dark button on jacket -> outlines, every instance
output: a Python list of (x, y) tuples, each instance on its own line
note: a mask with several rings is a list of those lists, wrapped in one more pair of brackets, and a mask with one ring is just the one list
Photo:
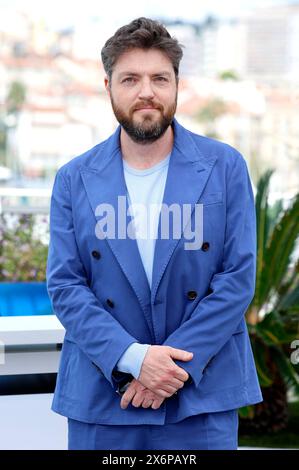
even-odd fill
[(109, 307), (113, 308), (114, 307), (114, 303), (111, 299), (107, 299), (106, 302)]
[(187, 296), (189, 300), (194, 300), (197, 296), (197, 292), (192, 290), (190, 291), (188, 291)]
[(92, 256), (96, 259), (100, 259), (101, 257), (101, 255), (99, 251), (95, 250), (93, 250), (91, 254), (92, 254)]
[(203, 242), (202, 246), (202, 250), (204, 251), (208, 251), (210, 246), (209, 242)]

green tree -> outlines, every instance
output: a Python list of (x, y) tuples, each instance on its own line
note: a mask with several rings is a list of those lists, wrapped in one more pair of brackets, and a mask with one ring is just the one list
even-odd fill
[(206, 105), (205, 105), (200, 109), (196, 115), (197, 120), (198, 120), (204, 123), (210, 123), (219, 117), (226, 112), (226, 105), (223, 100), (222, 100), (218, 98), (214, 98), (210, 100), (209, 100)]
[(219, 75), (219, 78), (222, 80), (231, 80), (238, 81), (239, 79), (239, 78), (236, 72), (232, 70), (224, 70), (226, 71), (222, 71)]
[(0, 215), (0, 281), (10, 282), (31, 281), (45, 281), (46, 277), (46, 266), (48, 249), (48, 245), (42, 242), (36, 233), (36, 227), (43, 224), (47, 226), (48, 220), (46, 217), (42, 220), (36, 220), (36, 216), (32, 214), (22, 214), (13, 216), (9, 213)]
[(6, 100), (6, 109), (8, 114), (15, 114), (20, 110), (24, 103), (26, 98), (26, 91), (25, 87), (22, 83), (18, 81), (15, 81), (11, 83)]
[(222, 115), (227, 111), (227, 107), (224, 101), (218, 98), (213, 98), (207, 102), (204, 106), (199, 109), (195, 116), (196, 119), (204, 125), (204, 132), (207, 137), (210, 137), (215, 139), (219, 138), (218, 134), (216, 130), (215, 121)]
[(293, 394), (299, 396), (299, 366), (291, 360), (292, 354), (292, 342), (299, 338), (299, 260), (294, 259), (296, 251), (299, 232), (299, 193), (295, 196), (288, 207), (284, 208), (283, 201), (279, 200), (273, 206), (269, 205), (268, 197), (270, 180), (273, 170), (268, 170), (260, 177), (257, 187), (256, 201), (257, 233), (257, 264), (255, 296), (247, 312), (247, 321), (258, 374), (263, 394), (264, 402), (253, 407), (247, 407), (240, 410), (240, 416), (247, 419), (241, 420), (240, 430), (248, 430), (253, 429), (261, 431), (274, 431), (284, 428), (287, 423), (287, 392), (291, 390)]

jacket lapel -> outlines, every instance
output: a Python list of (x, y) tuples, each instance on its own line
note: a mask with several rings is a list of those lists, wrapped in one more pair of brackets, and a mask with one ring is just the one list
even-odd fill
[[(209, 157), (203, 156), (188, 132), (174, 119), (174, 132), (175, 140), (169, 164), (168, 172), (163, 201), (168, 207), (172, 204), (180, 205), (180, 214), (182, 215), (183, 205), (187, 204), (191, 206), (191, 214), (192, 216), (196, 202), (197, 204), (208, 180), (213, 167), (217, 159), (216, 156)], [(151, 297), (151, 303), (154, 305), (159, 285), (174, 250), (179, 241), (178, 237), (165, 239), (161, 238), (161, 219), (160, 217), (158, 232), (159, 236), (156, 241), (154, 258)], [(183, 236), (183, 228), (182, 226), (181, 237)], [(189, 223), (186, 221), (185, 226)]]
[[(126, 229), (131, 219), (127, 214), (128, 212), (127, 190), (123, 173), (122, 159), (119, 146), (119, 138), (120, 128), (118, 128), (114, 134), (103, 144), (100, 150), (90, 161), (88, 166), (81, 166), (80, 171), (89, 202), (96, 220), (98, 220), (96, 213), (99, 205), (104, 204), (114, 208), (116, 227), (115, 238), (104, 237), (137, 297), (145, 315), (150, 332), (153, 330), (150, 309), (150, 289), (146, 275), (139, 252), (136, 240), (127, 236), (120, 238), (118, 236), (118, 229), (121, 223)], [(122, 196), (121, 209), (119, 212), (119, 196)]]

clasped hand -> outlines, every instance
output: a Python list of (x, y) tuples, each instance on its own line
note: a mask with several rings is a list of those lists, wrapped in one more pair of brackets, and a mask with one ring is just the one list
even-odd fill
[(149, 347), (145, 356), (138, 379), (132, 381), (123, 395), (121, 401), (121, 408), (126, 409), (131, 402), (133, 406), (138, 407), (158, 409), (166, 398), (170, 397), (183, 387), (185, 383), (189, 378), (189, 374), (182, 368), (177, 365), (173, 360), (190, 361), (193, 357), (193, 353), (167, 346), (160, 346), (157, 345)]

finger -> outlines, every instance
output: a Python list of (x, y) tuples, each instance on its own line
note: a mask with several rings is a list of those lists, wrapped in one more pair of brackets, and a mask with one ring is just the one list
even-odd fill
[(185, 384), (185, 382), (181, 380), (175, 379), (177, 378), (172, 378), (171, 383), (167, 384), (170, 385), (176, 389), (177, 390), (183, 388), (183, 387)]
[(177, 366), (175, 370), (175, 374), (174, 377), (179, 380), (186, 382), (188, 380), (189, 376), (189, 374), (182, 368), (178, 366)]
[(183, 361), (189, 361), (193, 358), (193, 354), (192, 352), (188, 352), (184, 350), (174, 348), (170, 347), (169, 349), (170, 355), (171, 358)]
[(126, 409), (131, 401), (132, 401), (133, 397), (135, 396), (136, 390), (134, 387), (129, 387), (122, 397), (120, 406), (121, 406), (122, 409)]
[(170, 393), (162, 389), (157, 389), (156, 391), (155, 389), (155, 394), (158, 395), (159, 398), (164, 398), (162, 399), (168, 398), (174, 394), (172, 393)]
[(144, 394), (144, 398), (142, 404), (143, 407), (146, 408), (150, 407), (154, 401), (157, 396), (152, 392), (151, 392), (148, 388)]
[[(173, 395), (173, 394), (177, 392), (178, 388), (172, 385), (172, 380), (171, 383), (163, 383), (163, 382), (159, 384), (160, 389), (150, 389), (154, 394), (158, 393), (160, 397), (169, 397)], [(159, 394), (158, 391), (162, 392), (162, 391), (166, 392), (162, 395), (160, 392)], [(181, 388), (180, 386), (179, 388)]]
[(152, 409), (156, 409), (160, 408), (161, 404), (163, 403), (164, 399), (160, 398), (162, 399), (156, 398), (152, 404), (151, 407)]
[(144, 399), (142, 405), (143, 408), (148, 408), (153, 404), (154, 400), (152, 399)]
[(171, 394), (169, 395), (172, 396), (176, 391), (177, 393), (177, 388), (174, 387), (170, 384), (165, 384), (161, 386), (162, 389), (167, 392)]
[(137, 392), (134, 397), (132, 401), (132, 405), (135, 407), (140, 407), (144, 399), (144, 393), (141, 393)]

